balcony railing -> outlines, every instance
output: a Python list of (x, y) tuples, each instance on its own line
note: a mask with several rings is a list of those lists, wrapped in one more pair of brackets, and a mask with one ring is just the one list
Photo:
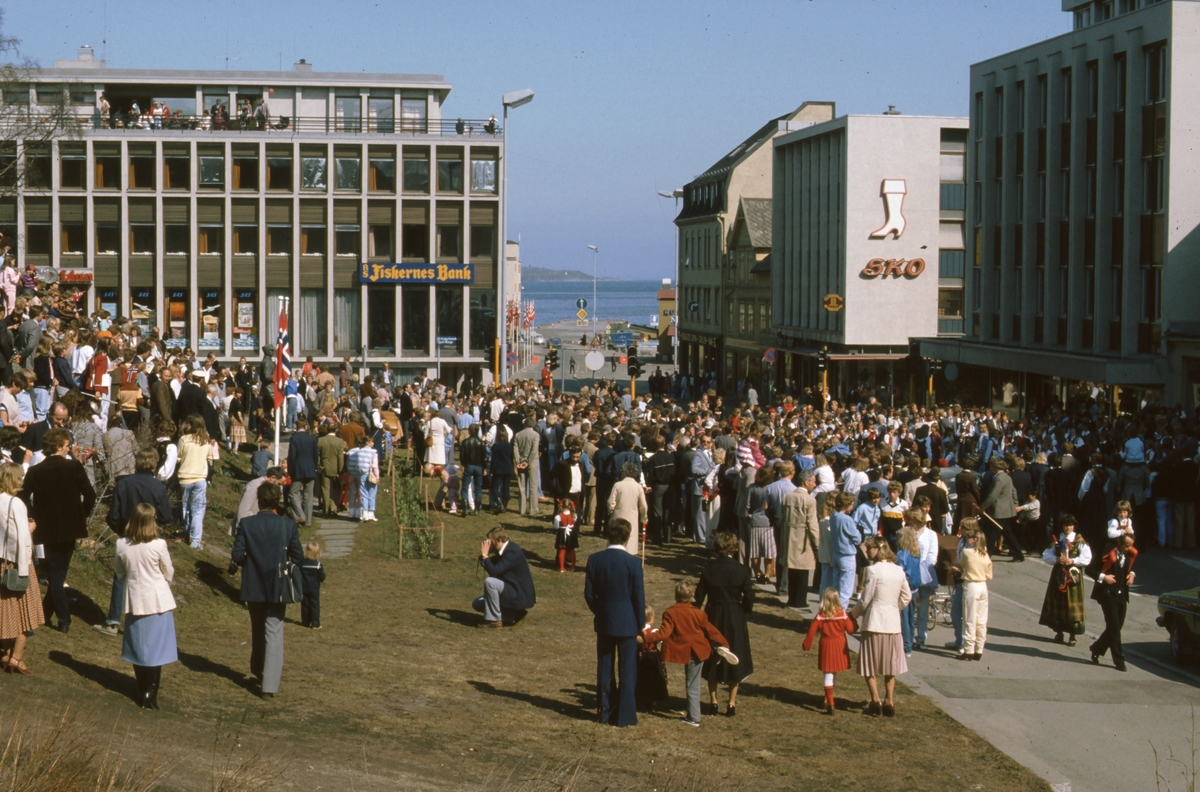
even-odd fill
[(938, 335), (963, 335), (965, 330), (963, 317), (938, 317)]
[(503, 136), (502, 126), (490, 119), (445, 119), (437, 120), (274, 116), (262, 129), (253, 118), (243, 119), (231, 118), (222, 124), (214, 124), (210, 116), (189, 116), (175, 115), (157, 120), (144, 116), (140, 120), (132, 116), (116, 113), (106, 121), (95, 115), (82, 127), (95, 131), (120, 131), (132, 133), (187, 131), (206, 132), (237, 132), (333, 134), (409, 135), (438, 135), (493, 138)]

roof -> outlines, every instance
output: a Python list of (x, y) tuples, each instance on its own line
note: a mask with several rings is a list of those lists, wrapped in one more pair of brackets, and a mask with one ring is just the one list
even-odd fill
[(657, 300), (674, 300), (676, 297), (676, 290), (672, 288), (670, 289), (661, 289), (657, 291)]
[(128, 69), (88, 66), (88, 62), (56, 61), (56, 68), (43, 68), (34, 70), (29, 74), (32, 82), (79, 82), (98, 85), (123, 83), (165, 85), (170, 84), (221, 87), (234, 85), (287, 87), (324, 85), (338, 87), (382, 86), (449, 91), (451, 87), (440, 74), (408, 74), (318, 71), (295, 69), (275, 71)]
[(750, 270), (752, 274), (770, 273), (772, 268), (771, 254), (768, 253), (763, 260), (759, 262)]
[(772, 244), (772, 199), (762, 198), (742, 198), (739, 210), (739, 216), (743, 217), (753, 248), (770, 248)]

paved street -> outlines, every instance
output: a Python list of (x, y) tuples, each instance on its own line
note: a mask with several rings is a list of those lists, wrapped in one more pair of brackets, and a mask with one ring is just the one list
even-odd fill
[[(622, 353), (602, 348), (598, 350), (605, 355), (605, 364), (602, 369), (593, 373), (588, 371), (584, 364), (584, 357), (590, 349), (582, 347), (579, 343), (584, 330), (573, 323), (540, 326), (535, 329), (546, 338), (559, 337), (564, 343), (560, 356), (561, 367), (554, 372), (555, 388), (577, 393), (581, 387), (603, 379), (617, 380), (623, 383), (622, 388), (629, 385), (625, 365), (618, 363), (615, 373), (610, 362), (614, 354), (618, 355)], [(645, 392), (649, 375), (657, 368), (667, 374), (674, 374), (675, 365), (655, 362), (654, 357), (641, 356), (643, 374), (638, 383), (639, 392)], [(540, 380), (546, 345), (537, 345), (535, 353), (539, 361), (519, 369), (518, 378)], [(570, 374), (570, 361), (574, 357), (576, 368), (574, 376)], [(590, 338), (590, 325), (587, 329)]]
[[(982, 663), (960, 663), (940, 646), (953, 637), (950, 626), (940, 626), (930, 633), (930, 651), (914, 653), (904, 683), (937, 701), (946, 712), (1061, 789), (1076, 792), (1155, 789), (1155, 747), (1161, 757), (1171, 754), (1189, 759), (1193, 708), (1200, 703), (1200, 674), (1196, 668), (1184, 669), (1170, 661), (1165, 630), (1155, 625), (1157, 593), (1196, 584), (1200, 553), (1173, 556), (1151, 550), (1139, 556), (1135, 569), (1139, 574), (1123, 635), (1130, 671), (1118, 673), (1106, 657), (1099, 667), (1091, 665), (1087, 646), (1104, 627), (1099, 609), (1089, 598), (1087, 612), (1088, 638), (1081, 638), (1074, 649), (1053, 643), (1053, 633), (1037, 624), (1050, 567), (1031, 556), (1023, 565), (997, 558), (990, 593), (988, 639)], [(1180, 766), (1174, 766), (1173, 789), (1184, 789)]]

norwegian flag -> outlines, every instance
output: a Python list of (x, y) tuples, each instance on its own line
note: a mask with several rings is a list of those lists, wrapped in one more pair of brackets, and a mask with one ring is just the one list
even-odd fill
[(281, 408), (285, 400), (284, 388), (291, 375), (290, 366), (290, 351), (289, 346), (287, 305), (286, 300), (280, 300), (280, 306), (278, 338), (275, 353), (275, 360), (276, 366), (273, 379), (274, 389), (274, 405), (276, 409)]
[(507, 316), (506, 327), (509, 329), (516, 329), (520, 323), (520, 311), (516, 301), (509, 301), (507, 308)]
[(525, 310), (525, 321), (524, 326), (527, 330), (534, 325), (535, 317), (534, 301), (530, 300), (526, 305)]

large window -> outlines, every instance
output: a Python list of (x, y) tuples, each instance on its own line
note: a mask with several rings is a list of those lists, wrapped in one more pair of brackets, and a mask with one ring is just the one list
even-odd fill
[(470, 249), (471, 259), (495, 259), (495, 230), (493, 226), (484, 226), (472, 225), (470, 240), (471, 245)]
[[(130, 317), (133, 323), (139, 327), (143, 336), (148, 335), (157, 324), (157, 312), (155, 308), (155, 294), (153, 288), (138, 287), (131, 289), (131, 310)], [(165, 332), (163, 337), (170, 337)]]
[(233, 334), (233, 350), (238, 351), (252, 351), (257, 352), (259, 348), (257, 329), (257, 290), (249, 289), (239, 289), (235, 295), (235, 306)]
[(463, 193), (463, 172), (464, 168), (461, 149), (447, 149), (439, 148), (437, 165), (438, 175), (438, 181), (437, 188), (439, 192), (459, 194)]
[(335, 160), (336, 174), (336, 189), (347, 191), (361, 191), (361, 156), (338, 155)]
[(462, 354), (463, 298), (463, 286), (438, 286), (436, 290), (436, 325), (437, 341), (441, 354)]
[(306, 352), (311, 351), (324, 351), (326, 347), (327, 300), (324, 289), (308, 288), (302, 288), (300, 292), (299, 333), (299, 349)]
[(327, 190), (326, 157), (322, 156), (302, 156), (301, 188), (305, 190), (316, 190), (323, 191)]
[(224, 315), (224, 300), (220, 289), (202, 289), (199, 293), (199, 335), (197, 341), (197, 349), (206, 350), (221, 351), (224, 347), (222, 330)]
[(337, 131), (356, 132), (361, 131), (361, 96), (338, 96), (336, 100), (336, 127)]
[(422, 133), (426, 131), (427, 111), (427, 101), (425, 97), (415, 98), (404, 97), (401, 103), (401, 129), (405, 132), (417, 132)]
[(477, 193), (489, 193), (493, 194), (497, 192), (496, 177), (497, 160), (493, 159), (471, 159), (471, 191)]
[(225, 160), (223, 156), (199, 156), (199, 184), (201, 188), (210, 188), (223, 189), (225, 184)]
[(164, 304), (166, 320), (164, 330), (164, 338), (178, 346), (190, 346), (190, 338), (188, 330), (188, 291), (184, 289), (169, 289), (165, 294)]
[(394, 132), (394, 98), (379, 98), (371, 97), (369, 101), (369, 131), (389, 134)]
[(361, 348), (361, 292), (359, 288), (349, 288), (334, 290), (334, 347), (337, 352), (358, 352)]
[(367, 289), (368, 299), (367, 312), (368, 334), (368, 352), (394, 353), (396, 345), (395, 337), (396, 325), (395, 306), (396, 286), (372, 286)]
[(428, 286), (415, 284), (402, 286), (402, 354), (425, 356), (429, 353), (430, 294)]
[(491, 362), (494, 351), (497, 318), (495, 291), (470, 288), (470, 348), (474, 354), (483, 356)]
[(369, 182), (368, 186), (370, 191), (394, 193), (396, 189), (395, 172), (395, 161), (394, 156), (378, 155), (372, 154), (369, 159)]
[(419, 149), (411, 150), (406, 148), (403, 157), (404, 168), (403, 175), (403, 191), (410, 192), (428, 193), (430, 186), (430, 166), (428, 149)]
[(340, 224), (335, 226), (335, 237), (336, 247), (335, 254), (340, 255), (359, 256), (361, 247), (361, 227), (356, 224)]

